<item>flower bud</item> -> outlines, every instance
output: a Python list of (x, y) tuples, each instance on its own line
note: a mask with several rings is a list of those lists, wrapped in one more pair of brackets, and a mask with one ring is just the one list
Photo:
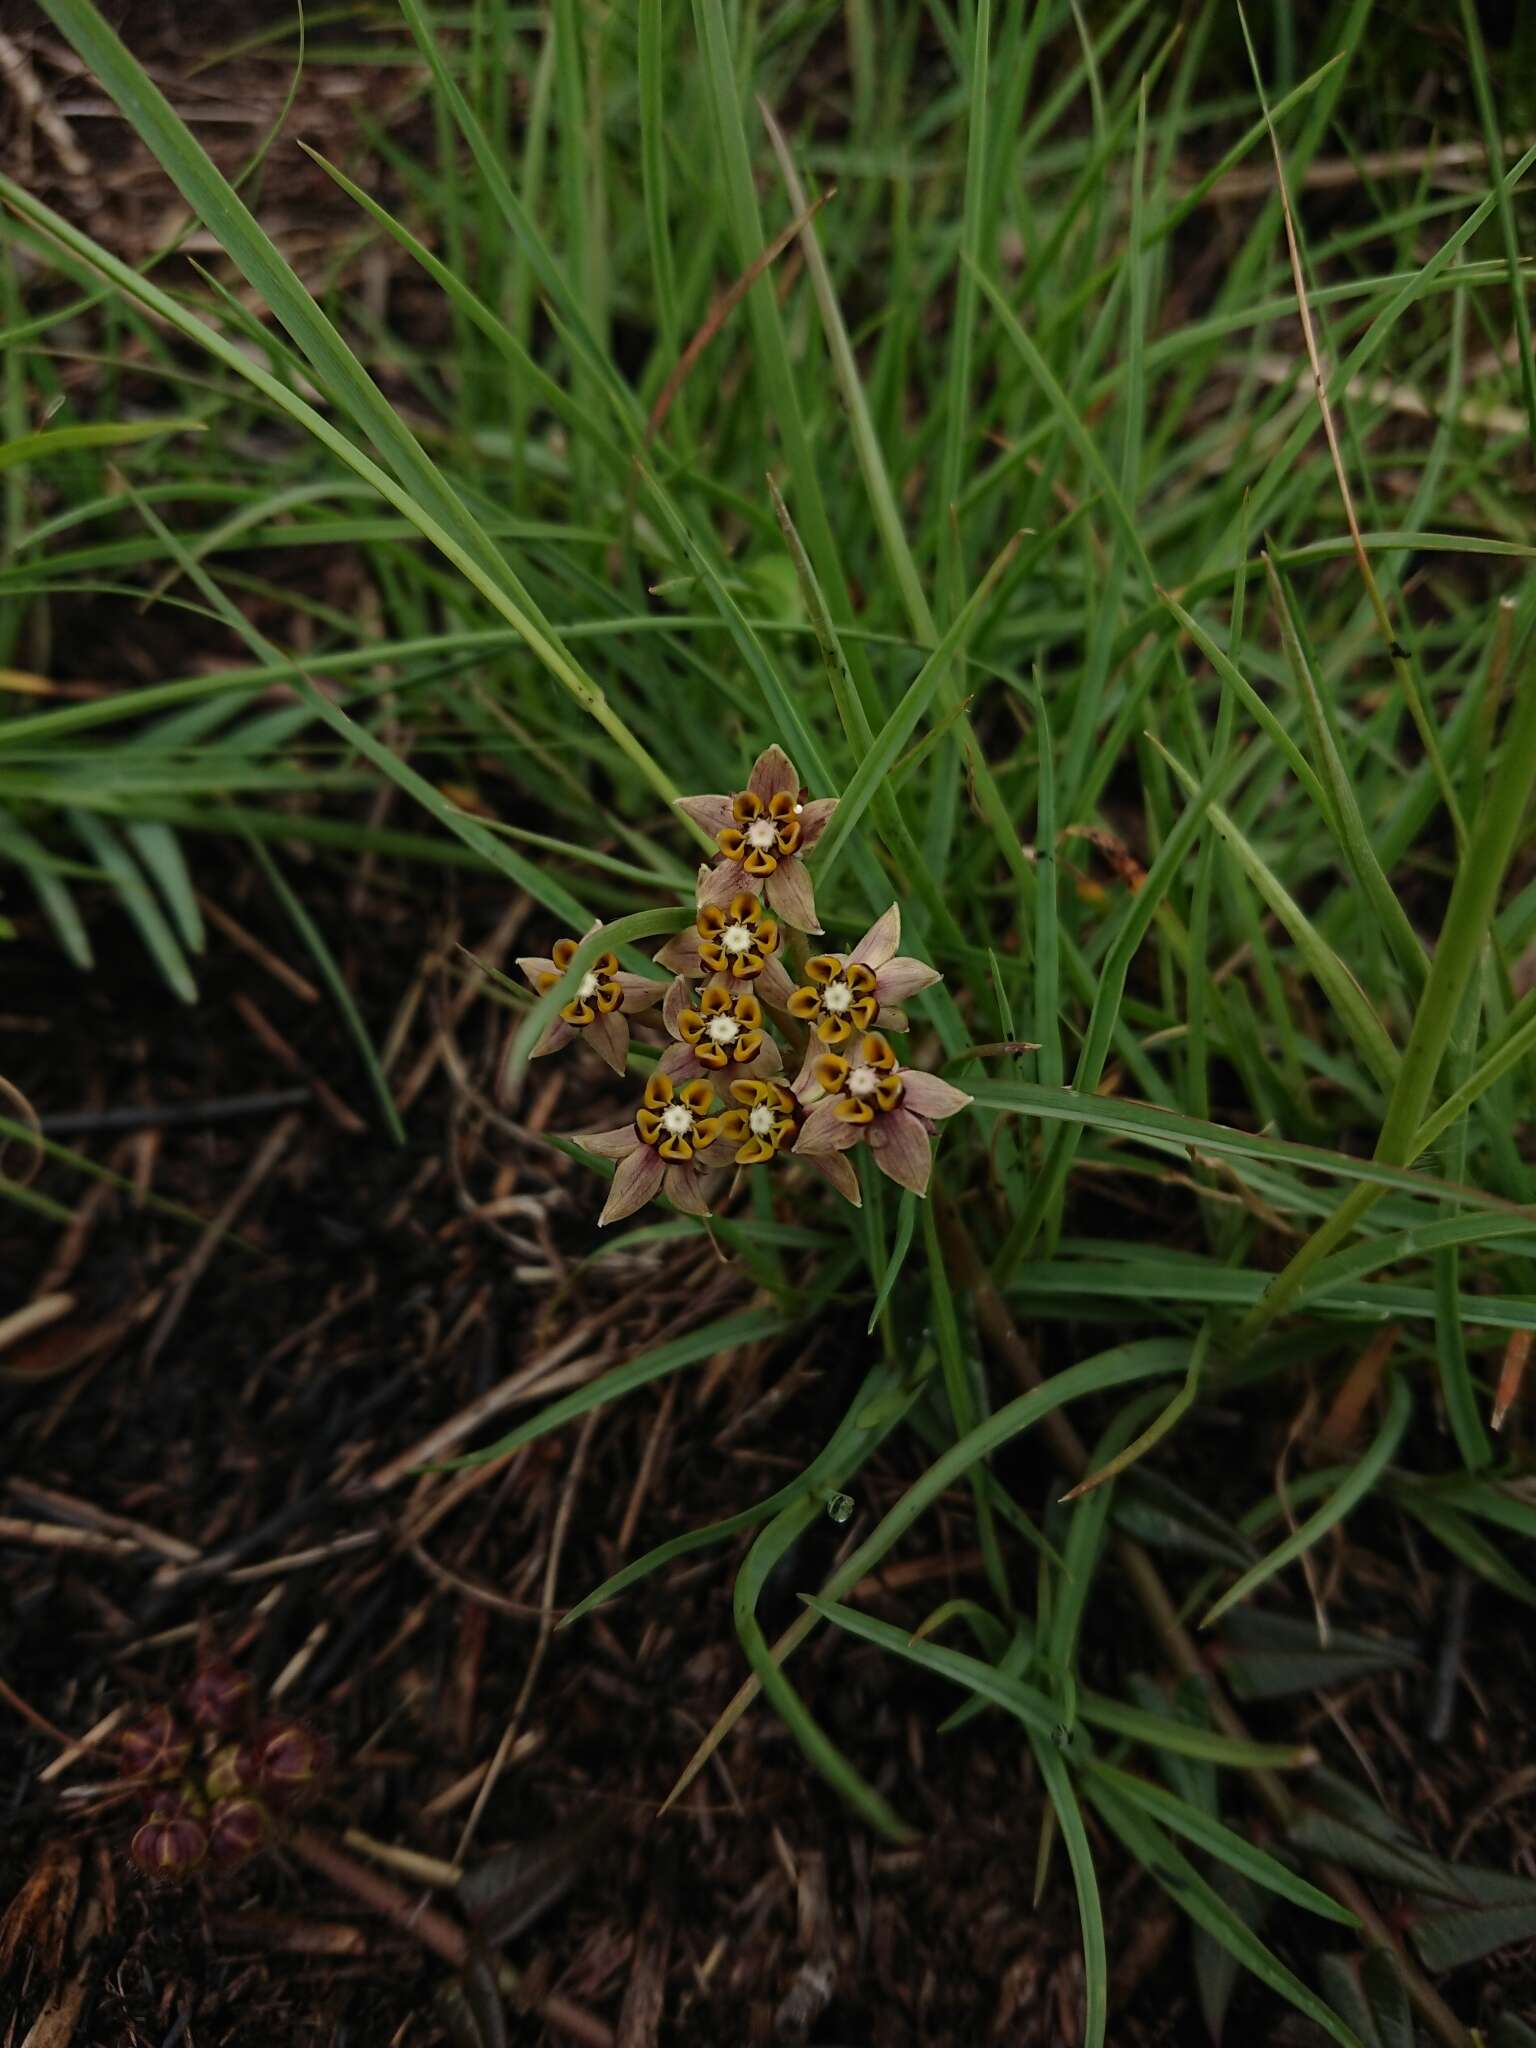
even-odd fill
[(240, 1768), (247, 1773), (246, 1783), (252, 1783), (278, 1806), (302, 1804), (314, 1795), (331, 1762), (330, 1746), (304, 1723), (292, 1720), (269, 1720), (260, 1725), (252, 1742), (241, 1750)]
[(215, 1868), (225, 1872), (236, 1868), (265, 1847), (271, 1836), (272, 1828), (269, 1812), (262, 1802), (243, 1792), (217, 1801), (210, 1812), (208, 1826), (208, 1855)]
[(208, 1852), (209, 1834), (192, 1801), (181, 1789), (174, 1788), (151, 1796), (143, 1819), (132, 1837), (129, 1854), (136, 1865), (147, 1875), (161, 1882), (175, 1882), (187, 1878), (202, 1864)]
[(184, 1697), (188, 1714), (196, 1727), (225, 1733), (236, 1727), (243, 1717), (252, 1691), (252, 1682), (248, 1675), (225, 1659), (214, 1659), (200, 1668), (189, 1683)]
[(144, 1716), (120, 1730), (117, 1740), (121, 1776), (132, 1781), (150, 1782), (172, 1778), (183, 1769), (191, 1753), (191, 1743), (180, 1728), (170, 1707), (162, 1704), (150, 1709)]
[(231, 1743), (221, 1746), (213, 1755), (203, 1776), (208, 1799), (216, 1802), (227, 1799), (246, 1790), (250, 1781), (250, 1763), (246, 1746)]

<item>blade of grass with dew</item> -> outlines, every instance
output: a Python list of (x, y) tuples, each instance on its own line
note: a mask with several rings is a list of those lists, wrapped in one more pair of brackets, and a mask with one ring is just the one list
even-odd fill
[(920, 1379), (915, 1376), (908, 1387), (894, 1368), (882, 1362), (866, 1376), (837, 1429), (802, 1473), (748, 1509), (667, 1541), (627, 1565), (581, 1599), (557, 1624), (563, 1629), (677, 1559), (703, 1547), (713, 1546), (772, 1517), (801, 1498), (842, 1488), (903, 1417), (920, 1390)]

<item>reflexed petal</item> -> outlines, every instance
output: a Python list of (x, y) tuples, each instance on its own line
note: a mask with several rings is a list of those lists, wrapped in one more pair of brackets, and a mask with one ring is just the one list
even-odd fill
[(610, 1068), (622, 1076), (626, 1070), (626, 1060), (629, 1042), (629, 1029), (626, 1019), (618, 1012), (599, 1012), (585, 1031), (586, 1042)]
[(523, 956), (516, 959), (516, 965), (530, 984), (536, 991), (551, 984), (544, 977), (560, 978), (553, 959), (546, 956)]
[(809, 1112), (794, 1149), (797, 1153), (813, 1153), (842, 1151), (856, 1143), (865, 1135), (865, 1126), (847, 1122), (838, 1115), (839, 1104), (834, 1100), (819, 1104)]
[(556, 1016), (551, 1022), (530, 1054), (529, 1058), (541, 1058), (552, 1054), (564, 1048), (577, 1034), (577, 1028), (562, 1017)]
[(761, 972), (755, 979), (755, 992), (764, 1003), (775, 1010), (785, 1010), (794, 987), (781, 960), (776, 956), (770, 956), (765, 961)]
[(599, 1219), (600, 1227), (621, 1219), (648, 1203), (660, 1189), (667, 1169), (656, 1151), (649, 1146), (638, 1145), (619, 1165)]
[(731, 821), (731, 798), (722, 794), (707, 794), (676, 799), (676, 807), (712, 836), (716, 836)]
[(748, 1060), (739, 1064), (737, 1071), (746, 1076), (757, 1076), (776, 1075), (782, 1072), (782, 1056), (779, 1048), (775, 1042), (764, 1036), (760, 1047)]
[(696, 929), (689, 927), (666, 942), (653, 957), (658, 965), (677, 973), (697, 979), (701, 972), (700, 935)]
[(670, 1165), (665, 1168), (664, 1191), (673, 1206), (687, 1214), (705, 1216), (709, 1214), (706, 1196), (707, 1182), (705, 1174), (695, 1162)]
[(619, 1128), (598, 1132), (574, 1134), (573, 1142), (592, 1156), (620, 1160), (641, 1146), (641, 1141), (632, 1123)]
[(690, 1007), (689, 991), (686, 977), (679, 974), (668, 987), (663, 1002), (663, 1021), (668, 1034), (675, 1038), (681, 1037), (680, 1020), (682, 1013)]
[(849, 957), (854, 961), (864, 963), (878, 970), (892, 959), (900, 942), (901, 922), (899, 907), (894, 903), (869, 929), (855, 947)]
[(698, 883), (697, 900), (700, 906), (726, 907), (745, 892), (755, 892), (763, 887), (761, 878), (750, 873), (739, 859), (725, 859), (704, 873)]
[(831, 1184), (834, 1189), (855, 1207), (862, 1207), (862, 1201), (856, 1169), (846, 1153), (834, 1152), (818, 1152), (807, 1155), (807, 1164)]
[(902, 1069), (901, 1079), (904, 1086), (904, 1106), (909, 1110), (929, 1119), (943, 1119), (958, 1113), (972, 1102), (973, 1098), (948, 1082), (935, 1075), (915, 1069)]
[(931, 1145), (927, 1129), (919, 1117), (902, 1106), (878, 1119), (870, 1135), (871, 1151), (877, 1165), (892, 1180), (920, 1196), (926, 1194), (932, 1165)]
[(659, 1059), (656, 1071), (676, 1081), (692, 1080), (702, 1076), (705, 1070), (688, 1044), (679, 1042), (669, 1046)]
[(669, 993), (669, 985), (666, 981), (652, 979), (621, 970), (613, 976), (621, 992), (620, 1007), (625, 1014), (632, 1015), (654, 1008), (664, 1000)]
[(766, 804), (777, 790), (786, 790), (798, 795), (799, 779), (794, 766), (781, 747), (775, 744), (765, 749), (758, 757), (750, 773), (748, 787)]
[(943, 979), (935, 969), (912, 957), (904, 956), (888, 960), (877, 972), (877, 992), (881, 1004), (899, 1004)]
[(839, 798), (823, 798), (808, 801), (802, 806), (799, 822), (801, 829), (801, 850), (807, 852), (817, 843), (838, 806)]
[(904, 1008), (887, 1006), (879, 1009), (876, 1013), (873, 1021), (881, 1032), (891, 1031), (905, 1033), (911, 1027), (908, 1015)]
[(811, 878), (799, 857), (790, 857), (780, 863), (776, 871), (767, 878), (765, 892), (769, 905), (786, 923), (803, 932), (816, 933), (823, 929), (817, 919)]

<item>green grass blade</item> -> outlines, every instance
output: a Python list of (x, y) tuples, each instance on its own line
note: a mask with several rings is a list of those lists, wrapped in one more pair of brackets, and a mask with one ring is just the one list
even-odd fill
[(1400, 1375), (1391, 1382), (1386, 1416), (1375, 1438), (1344, 1481), (1283, 1543), (1248, 1571), (1208, 1610), (1201, 1625), (1208, 1628), (1281, 1570), (1297, 1560), (1366, 1498), (1396, 1453), (1412, 1413), (1412, 1396), (1406, 1379)]

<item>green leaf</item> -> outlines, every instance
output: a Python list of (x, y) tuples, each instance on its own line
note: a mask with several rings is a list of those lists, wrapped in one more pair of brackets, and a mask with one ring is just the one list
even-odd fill
[(1307, 1910), (1352, 1928), (1358, 1924), (1355, 1916), (1269, 1854), (1199, 1808), (1144, 1779), (1093, 1759), (1087, 1766), (1091, 1774), (1132, 1805), (1261, 1886)]
[(1358, 2036), (1266, 1948), (1254, 1933), (1192, 1865), (1149, 1821), (1095, 1777), (1090, 1775), (1085, 1784), (1089, 1797), (1138, 1863), (1151, 1874), (1184, 1913), (1230, 1950), (1248, 1971), (1318, 2025), (1343, 2048), (1363, 2048)]
[(1400, 1375), (1391, 1381), (1386, 1418), (1375, 1438), (1344, 1481), (1282, 1544), (1243, 1574), (1233, 1586), (1213, 1604), (1203, 1619), (1202, 1627), (1209, 1627), (1223, 1614), (1246, 1599), (1270, 1578), (1299, 1558), (1350, 1513), (1361, 1500), (1366, 1498), (1395, 1454), (1412, 1413), (1412, 1396), (1405, 1378)]

